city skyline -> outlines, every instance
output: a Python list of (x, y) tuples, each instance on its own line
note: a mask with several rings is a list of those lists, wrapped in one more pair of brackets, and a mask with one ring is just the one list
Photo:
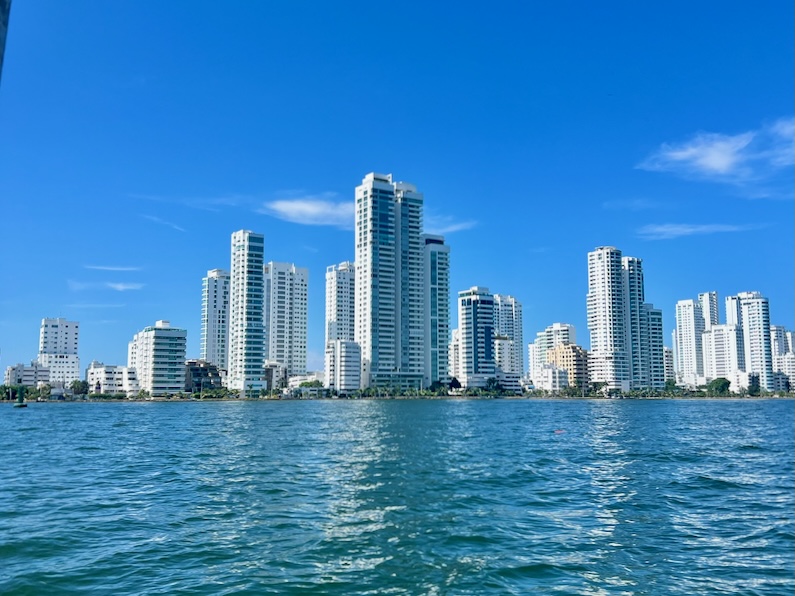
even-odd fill
[[(417, 185), (425, 197), (424, 232), (442, 234), (451, 249), (451, 321), (456, 321), (455, 293), (475, 285), (512, 295), (522, 302), (524, 343), (556, 321), (574, 324), (585, 347), (585, 253), (606, 244), (643, 259), (647, 300), (663, 310), (665, 344), (670, 345), (676, 302), (710, 290), (722, 296), (757, 290), (769, 299), (771, 323), (793, 329), (792, 122), (792, 6), (772, 10), (740, 4), (668, 5), (664, 12), (645, 7), (612, 21), (591, 7), (572, 13), (564, 7), (510, 7), (505, 14), (449, 13), (409, 4), (395, 16), (375, 7), (320, 8), (308, 15), (293, 7), (230, 6), (219, 12), (199, 2), (189, 16), (177, 7), (120, 3), (77, 12), (57, 2), (15, 3), (7, 40), (0, 100), (0, 172), (7, 270), (14, 271), (0, 298), (0, 367), (30, 361), (37, 354), (36, 331), (45, 316), (79, 321), (82, 369), (93, 359), (123, 365), (128, 338), (152, 321), (165, 319), (188, 331), (188, 357), (199, 356), (201, 279), (213, 268), (228, 269), (228, 235), (243, 228), (265, 236), (265, 259), (308, 268), (308, 369), (324, 367), (324, 268), (352, 259), (353, 187), (366, 171), (392, 172)], [(362, 49), (355, 33), (375, 19), (392, 32), (410, 30), (421, 43)]]

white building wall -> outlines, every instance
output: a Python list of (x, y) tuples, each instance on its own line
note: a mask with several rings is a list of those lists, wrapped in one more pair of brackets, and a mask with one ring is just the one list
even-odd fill
[(569, 386), (568, 379), (568, 370), (557, 367), (551, 364), (545, 364), (537, 374), (538, 380), (534, 388), (552, 392), (559, 392)]
[(509, 295), (494, 294), (494, 301), (495, 314), (494, 327), (495, 335), (507, 337), (512, 341), (511, 347), (512, 351), (509, 362), (505, 363), (508, 368), (499, 367), (506, 373), (524, 374), (524, 360), (522, 350), (524, 344), (523, 333), (522, 304), (514, 297)]
[(265, 286), (264, 299), (264, 324), (265, 358), (267, 362), (282, 364), (286, 369), (289, 377), (306, 374), (307, 310), (308, 270), (291, 264), (271, 262), (264, 266), (264, 282)]
[(425, 342), (423, 264), (424, 248), (421, 238), (423, 196), (412, 185), (393, 181), (391, 175), (369, 173), (355, 191), (356, 204), (355, 210), (356, 314), (355, 335), (362, 352), (362, 386), (381, 385), (406, 387), (422, 385), (425, 365), (424, 348)]
[(355, 341), (355, 263), (345, 261), (337, 265), (329, 266), (326, 270), (326, 278), (325, 343), (337, 340)]
[(230, 278), (229, 272), (221, 269), (208, 270), (207, 276), (203, 278), (202, 291), (202, 310), (200, 352), (200, 359), (212, 364), (223, 370), (227, 370), (229, 323)]
[(679, 300), (676, 305), (676, 327), (674, 331), (674, 342), (676, 359), (675, 364), (677, 383), (693, 387), (702, 384), (704, 375), (702, 337), (705, 330), (705, 318), (703, 314), (702, 301), (691, 300)]
[(626, 341), (625, 325), (626, 309), (623, 288), (622, 252), (614, 247), (600, 247), (588, 254), (588, 275), (587, 318), (590, 335), (590, 347), (589, 370), (592, 382), (605, 382), (608, 388), (629, 392), (631, 379), (630, 360), (631, 350)]
[(140, 388), (153, 396), (177, 394), (184, 390), (185, 378), (186, 330), (172, 327), (168, 321), (160, 320), (153, 326), (147, 327), (134, 336), (128, 347), (128, 367), (135, 369)]
[(130, 367), (113, 365), (106, 365), (97, 361), (92, 361), (86, 372), (86, 381), (88, 385), (89, 393), (116, 394), (123, 393), (130, 397), (138, 393), (140, 389), (137, 379), (136, 369)]
[(73, 381), (81, 379), (81, 375), (78, 352), (79, 334), (79, 323), (61, 318), (46, 318), (41, 321), (38, 360), (42, 367), (49, 369), (49, 383), (62, 383), (66, 386)]
[(327, 387), (340, 393), (349, 394), (359, 389), (361, 385), (361, 350), (357, 343), (343, 340), (335, 340), (327, 343), (325, 356), (327, 373), (325, 380)]
[(704, 332), (703, 339), (704, 374), (707, 382), (719, 378), (725, 378), (731, 381), (737, 376), (737, 372), (741, 370), (738, 357), (741, 352), (740, 334), (737, 325), (724, 324), (712, 326)]
[(537, 370), (539, 373), (547, 363), (547, 352), (559, 345), (576, 344), (576, 331), (573, 325), (565, 323), (556, 322), (536, 334), (536, 338), (534, 343), (528, 345), (529, 369), (529, 376), (531, 380), (535, 381), (534, 376)]
[(745, 292), (737, 295), (740, 299), (741, 321), (745, 367), (745, 372), (759, 374), (760, 385), (762, 389), (769, 391), (775, 391), (771, 345), (769, 304), (767, 299), (757, 292)]

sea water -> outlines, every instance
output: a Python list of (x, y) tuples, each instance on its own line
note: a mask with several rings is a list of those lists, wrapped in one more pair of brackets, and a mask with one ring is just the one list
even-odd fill
[(315, 401), (31, 404), (26, 410), (0, 404), (0, 594), (581, 594), (670, 595), (718, 594), (791, 595), (795, 590), (795, 429), (793, 400), (414, 400), (352, 401)]

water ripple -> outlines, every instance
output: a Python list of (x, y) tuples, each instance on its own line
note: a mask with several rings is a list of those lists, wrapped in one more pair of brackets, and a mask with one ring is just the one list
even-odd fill
[(795, 475), (792, 401), (431, 401), (36, 404), (24, 411), (0, 410), (0, 449), (19, 455), (15, 465), (0, 467), (0, 594), (591, 594), (595, 595), (790, 594), (795, 590)]

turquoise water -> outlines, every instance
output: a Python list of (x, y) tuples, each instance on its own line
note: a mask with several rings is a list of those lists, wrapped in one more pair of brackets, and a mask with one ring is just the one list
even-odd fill
[(793, 401), (330, 401), (175, 403), (33, 404), (25, 410), (0, 405), (0, 592), (4, 594), (619, 594), (633, 595), (716, 594), (791, 595), (795, 590), (795, 470)]

